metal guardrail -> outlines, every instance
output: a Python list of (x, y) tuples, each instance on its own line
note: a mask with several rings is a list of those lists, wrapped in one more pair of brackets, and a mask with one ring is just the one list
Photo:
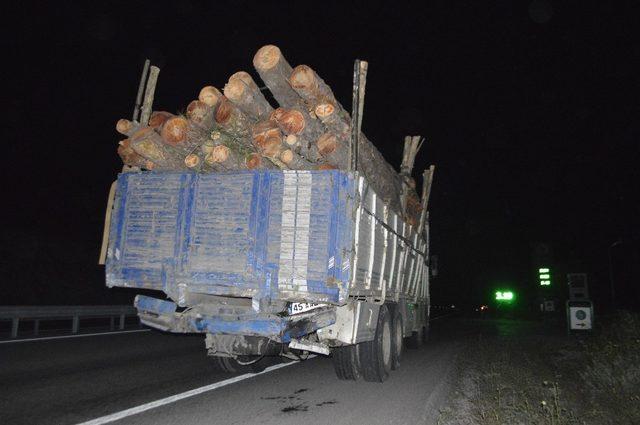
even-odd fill
[(68, 319), (72, 320), (71, 333), (78, 334), (80, 323), (80, 318), (110, 318), (110, 329), (114, 330), (115, 322), (115, 318), (119, 317), (119, 330), (124, 329), (126, 316), (137, 316), (137, 310), (132, 306), (0, 306), (0, 320), (11, 320), (12, 324), (11, 331), (11, 338), (17, 338), (20, 320), (33, 320), (33, 332), (38, 336), (40, 321), (51, 320), (63, 320)]

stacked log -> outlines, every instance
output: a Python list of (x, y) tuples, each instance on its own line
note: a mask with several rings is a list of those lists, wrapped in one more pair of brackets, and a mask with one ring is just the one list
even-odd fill
[[(118, 144), (118, 154), (126, 165), (146, 170), (191, 170), (195, 172), (218, 172), (237, 169), (348, 170), (350, 166), (351, 124), (350, 115), (337, 100), (331, 89), (313, 69), (306, 65), (291, 66), (277, 46), (268, 45), (259, 49), (252, 60), (255, 69), (266, 87), (260, 87), (249, 73), (240, 70), (230, 76), (222, 91), (211, 85), (204, 86), (182, 115), (159, 110), (152, 112), (146, 123), (120, 119), (115, 130), (127, 137)], [(402, 169), (400, 174), (386, 161), (371, 142), (361, 133), (358, 151), (358, 169), (367, 179), (373, 190), (395, 211), (414, 221), (421, 214), (420, 202), (407, 170), (407, 163), (412, 165), (417, 149), (406, 151)], [(266, 88), (278, 104), (272, 105), (265, 95)]]

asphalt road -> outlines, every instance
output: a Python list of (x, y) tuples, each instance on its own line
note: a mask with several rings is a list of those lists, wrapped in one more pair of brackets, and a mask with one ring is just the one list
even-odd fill
[[(217, 371), (206, 357), (202, 337), (164, 334), (153, 331), (5, 344), (0, 344), (0, 424), (74, 424), (102, 417), (229, 379), (230, 375)], [(339, 381), (335, 376), (330, 359), (321, 356), (274, 370), (228, 385), (128, 416), (113, 423), (124, 424), (357, 424), (435, 424), (440, 407), (448, 395), (450, 378), (463, 344), (464, 335), (454, 321), (444, 319), (433, 323), (430, 341), (422, 349), (405, 351), (401, 366), (384, 384)]]

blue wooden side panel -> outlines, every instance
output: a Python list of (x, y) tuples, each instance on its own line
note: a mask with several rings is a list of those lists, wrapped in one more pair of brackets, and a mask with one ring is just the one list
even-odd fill
[(106, 273), (108, 286), (140, 287), (164, 290), (178, 302), (179, 291), (211, 294), (312, 301), (343, 302), (348, 295), (353, 228), (354, 178), (346, 173), (335, 171), (239, 171), (207, 174), (156, 172), (126, 173), (119, 176), (111, 224)]
[(119, 178), (110, 231), (106, 270), (108, 286), (127, 286), (160, 289), (162, 265), (166, 258), (173, 258), (179, 239), (179, 231), (178, 224), (182, 210), (180, 206), (183, 201), (181, 188), (188, 176), (176, 174), (153, 174), (149, 173), (142, 178), (137, 174), (124, 175)]
[[(260, 198), (258, 173), (226, 174), (208, 174), (198, 175), (198, 181), (191, 203), (193, 207), (189, 225), (191, 241), (185, 254), (187, 259), (178, 275), (187, 282), (192, 291), (205, 293), (236, 292), (239, 286), (249, 295), (260, 288), (260, 273), (256, 269), (256, 203)], [(232, 288), (227, 291), (213, 286)]]

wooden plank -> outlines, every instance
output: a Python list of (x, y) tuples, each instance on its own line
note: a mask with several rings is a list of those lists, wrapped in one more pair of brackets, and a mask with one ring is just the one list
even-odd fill
[(111, 221), (112, 212), (116, 189), (116, 180), (111, 185), (109, 192), (107, 206), (105, 214), (104, 227), (103, 232), (102, 243), (98, 263), (100, 265), (105, 265), (108, 243), (109, 232)]

